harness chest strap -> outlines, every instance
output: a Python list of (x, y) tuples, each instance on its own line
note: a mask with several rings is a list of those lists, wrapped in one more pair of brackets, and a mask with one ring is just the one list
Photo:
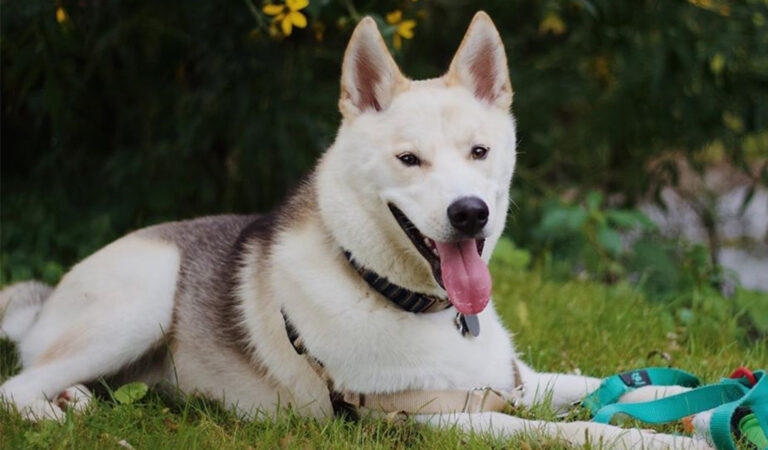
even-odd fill
[(436, 390), (406, 391), (384, 394), (362, 394), (345, 391), (341, 394), (344, 402), (355, 408), (364, 408), (368, 410), (386, 413), (396, 412), (410, 414), (421, 414), (495, 412), (504, 412), (510, 404), (516, 404), (519, 399), (516, 391), (508, 392), (494, 390), (490, 388), (476, 388), (471, 390)]
[(348, 391), (336, 391), (333, 380), (323, 364), (316, 358), (308, 353), (299, 334), (283, 310), (282, 313), (288, 338), (297, 353), (304, 356), (314, 371), (327, 384), (335, 415), (350, 410), (355, 411), (360, 408), (385, 413), (430, 414), (464, 412), (468, 413), (487, 412), (503, 412), (510, 406), (517, 406), (522, 399), (524, 386), (518, 364), (513, 358), (512, 363), (514, 375), (514, 387), (512, 391), (502, 391), (484, 387), (467, 390), (413, 390), (382, 394), (365, 394)]

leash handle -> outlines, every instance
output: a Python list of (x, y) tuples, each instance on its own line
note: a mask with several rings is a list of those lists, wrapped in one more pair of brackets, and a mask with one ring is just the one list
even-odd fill
[(602, 408), (616, 403), (622, 395), (638, 388), (650, 385), (663, 386), (671, 386), (676, 385), (694, 388), (700, 385), (699, 379), (690, 373), (678, 369), (651, 367), (622, 373), (604, 379), (601, 383), (600, 387), (585, 398), (582, 403), (594, 417)]
[(593, 419), (597, 423), (609, 423), (613, 416), (620, 413), (628, 415), (644, 422), (656, 424), (672, 422), (697, 413), (715, 408), (726, 402), (733, 402), (743, 397), (748, 390), (742, 384), (734, 380), (726, 380), (722, 383), (705, 386), (675, 395), (647, 402), (608, 405), (600, 409)]
[[(711, 410), (712, 414), (708, 426), (709, 436), (718, 450), (737, 450), (734, 436), (751, 444), (751, 448), (763, 450), (768, 448), (768, 377), (763, 370), (752, 372), (745, 369), (735, 371), (731, 378), (725, 378), (718, 383), (696, 388), (683, 393), (647, 402), (623, 404), (615, 403), (623, 393), (636, 388), (625, 383), (619, 386), (619, 380), (623, 383), (627, 375), (638, 371), (630, 372), (607, 378), (598, 390), (591, 395), (592, 403), (585, 402), (588, 407), (598, 405), (600, 401), (614, 401), (604, 405), (594, 413), (594, 422), (607, 423), (617, 414), (625, 414), (641, 421), (654, 424), (672, 422), (688, 416)], [(675, 373), (667, 373), (667, 382), (675, 377)], [(695, 387), (692, 379), (687, 379), (690, 383), (689, 387)], [(634, 375), (631, 379), (640, 380), (640, 375)], [(654, 369), (643, 369), (649, 371)]]

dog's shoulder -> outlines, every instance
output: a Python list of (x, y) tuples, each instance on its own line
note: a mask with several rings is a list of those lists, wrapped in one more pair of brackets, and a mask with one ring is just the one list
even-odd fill
[(268, 235), (271, 231), (269, 215), (213, 215), (187, 220), (163, 223), (138, 230), (134, 234), (141, 237), (161, 240), (172, 243), (179, 247), (183, 254), (192, 253), (208, 252), (219, 253), (230, 248), (240, 237), (244, 230), (248, 230), (248, 235)]

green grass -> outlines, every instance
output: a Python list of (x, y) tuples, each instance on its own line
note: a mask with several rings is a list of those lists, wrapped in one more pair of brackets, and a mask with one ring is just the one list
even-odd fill
[[(537, 273), (508, 270), (496, 263), (494, 270), (496, 307), (515, 337), (516, 344), (524, 359), (540, 370), (571, 372), (605, 376), (627, 369), (653, 365), (671, 365), (696, 373), (707, 383), (729, 374), (738, 365), (764, 369), (768, 363), (768, 339), (749, 337), (739, 325), (743, 314), (726, 300), (714, 294), (693, 292), (684, 300), (656, 304), (628, 285), (607, 286), (585, 281), (557, 282), (546, 279)], [(28, 423), (9, 410), (0, 408), (0, 449), (54, 448), (123, 448), (117, 442), (125, 441), (137, 449), (181, 448), (300, 448), (564, 448), (561, 442), (530, 435), (503, 441), (484, 436), (467, 436), (455, 430), (435, 430), (411, 423), (390, 423), (367, 418), (353, 424), (337, 420), (322, 422), (301, 419), (287, 414), (274, 421), (251, 421), (224, 410), (215, 403), (199, 399), (175, 400), (155, 391), (135, 404), (122, 404), (109, 400), (98, 400), (86, 415), (69, 415), (64, 423)], [(0, 347), (0, 377), (7, 377), (16, 369), (11, 344), (3, 343)], [(518, 412), (528, 418), (554, 419), (550, 410), (545, 406)], [(755, 294), (749, 300), (768, 307), (768, 294)], [(584, 412), (577, 412), (568, 419), (586, 419)], [(675, 431), (676, 426), (666, 426), (660, 430)]]

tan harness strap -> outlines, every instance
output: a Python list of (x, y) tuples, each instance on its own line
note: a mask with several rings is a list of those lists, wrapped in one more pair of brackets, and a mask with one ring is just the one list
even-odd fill
[(509, 406), (516, 407), (522, 399), (524, 393), (522, 378), (518, 364), (512, 360), (515, 384), (513, 391), (499, 391), (486, 387), (467, 390), (438, 390), (404, 391), (386, 394), (362, 394), (346, 391), (341, 393), (342, 400), (353, 407), (387, 413), (400, 412), (408, 414), (427, 414), (450, 413), (505, 412)]
[(503, 393), (487, 388), (481, 388), (468, 391), (462, 390), (422, 391), (405, 391), (388, 394), (360, 394), (349, 392), (343, 392), (343, 400), (354, 407), (387, 413), (398, 412), (409, 414), (430, 414), (447, 413), (502, 412), (506, 410), (510, 403), (511, 395), (506, 397)]
[(289, 340), (297, 353), (304, 356), (313, 370), (327, 385), (335, 413), (339, 414), (345, 411), (354, 413), (358, 408), (387, 413), (424, 414), (454, 413), (503, 412), (510, 406), (517, 407), (524, 393), (523, 379), (516, 360), (512, 360), (514, 376), (514, 389), (510, 391), (501, 391), (486, 387), (482, 387), (465, 390), (435, 390), (405, 391), (383, 394), (364, 394), (348, 391), (337, 391), (332, 378), (320, 360), (308, 353), (298, 332), (289, 321), (285, 312), (282, 312)]

